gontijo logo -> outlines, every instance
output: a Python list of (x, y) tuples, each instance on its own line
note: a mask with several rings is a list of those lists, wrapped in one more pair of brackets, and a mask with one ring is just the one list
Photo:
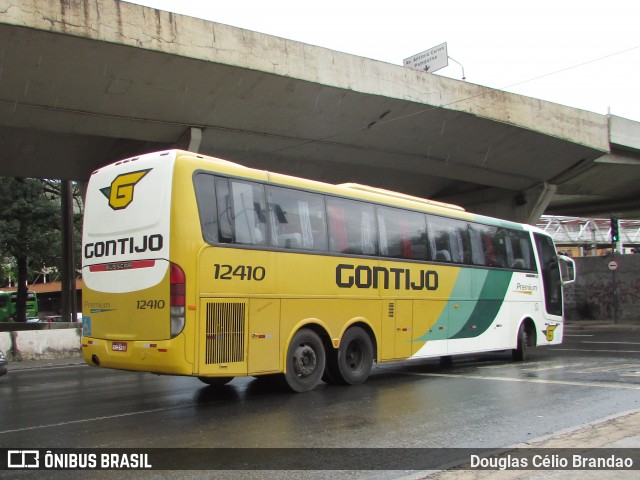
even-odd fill
[(111, 186), (100, 189), (107, 199), (110, 207), (115, 210), (125, 209), (133, 201), (134, 187), (151, 169), (146, 169), (119, 175), (112, 181)]

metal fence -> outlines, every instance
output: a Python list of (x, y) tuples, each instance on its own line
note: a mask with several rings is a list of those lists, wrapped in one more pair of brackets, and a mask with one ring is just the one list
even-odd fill
[[(605, 219), (585, 218), (575, 217), (543, 216), (536, 225), (552, 236), (557, 245), (611, 245), (611, 219)], [(640, 246), (640, 220), (621, 220), (619, 222), (620, 245), (628, 246)]]

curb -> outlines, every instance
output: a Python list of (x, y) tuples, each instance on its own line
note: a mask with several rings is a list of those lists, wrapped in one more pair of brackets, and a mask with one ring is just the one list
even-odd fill
[(18, 361), (9, 361), (8, 370), (9, 375), (13, 371), (36, 370), (51, 368), (55, 368), (71, 366), (80, 366), (85, 365), (84, 359), (81, 357), (68, 357), (66, 358), (46, 359), (42, 359)]

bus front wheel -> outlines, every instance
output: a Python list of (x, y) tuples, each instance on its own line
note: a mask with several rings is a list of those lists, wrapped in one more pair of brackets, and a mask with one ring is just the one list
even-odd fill
[(517, 337), (517, 344), (516, 348), (512, 350), (512, 356), (513, 360), (518, 361), (522, 361), (526, 360), (527, 353), (528, 335), (526, 329), (524, 321), (520, 326)]
[(288, 348), (287, 354), (285, 380), (289, 387), (296, 392), (304, 392), (309, 391), (316, 387), (321, 380), (325, 367), (326, 358), (323, 344), (320, 338), (316, 333), (309, 329), (301, 329), (294, 336)]

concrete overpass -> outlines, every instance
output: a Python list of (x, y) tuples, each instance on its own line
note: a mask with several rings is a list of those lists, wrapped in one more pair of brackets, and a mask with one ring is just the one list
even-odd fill
[(0, 175), (85, 180), (96, 167), (120, 158), (177, 145), (252, 166), (336, 183), (354, 181), (463, 205), (471, 211), (533, 223), (542, 214), (640, 216), (640, 123), (597, 114), (237, 28), (112, 0), (0, 0)]

